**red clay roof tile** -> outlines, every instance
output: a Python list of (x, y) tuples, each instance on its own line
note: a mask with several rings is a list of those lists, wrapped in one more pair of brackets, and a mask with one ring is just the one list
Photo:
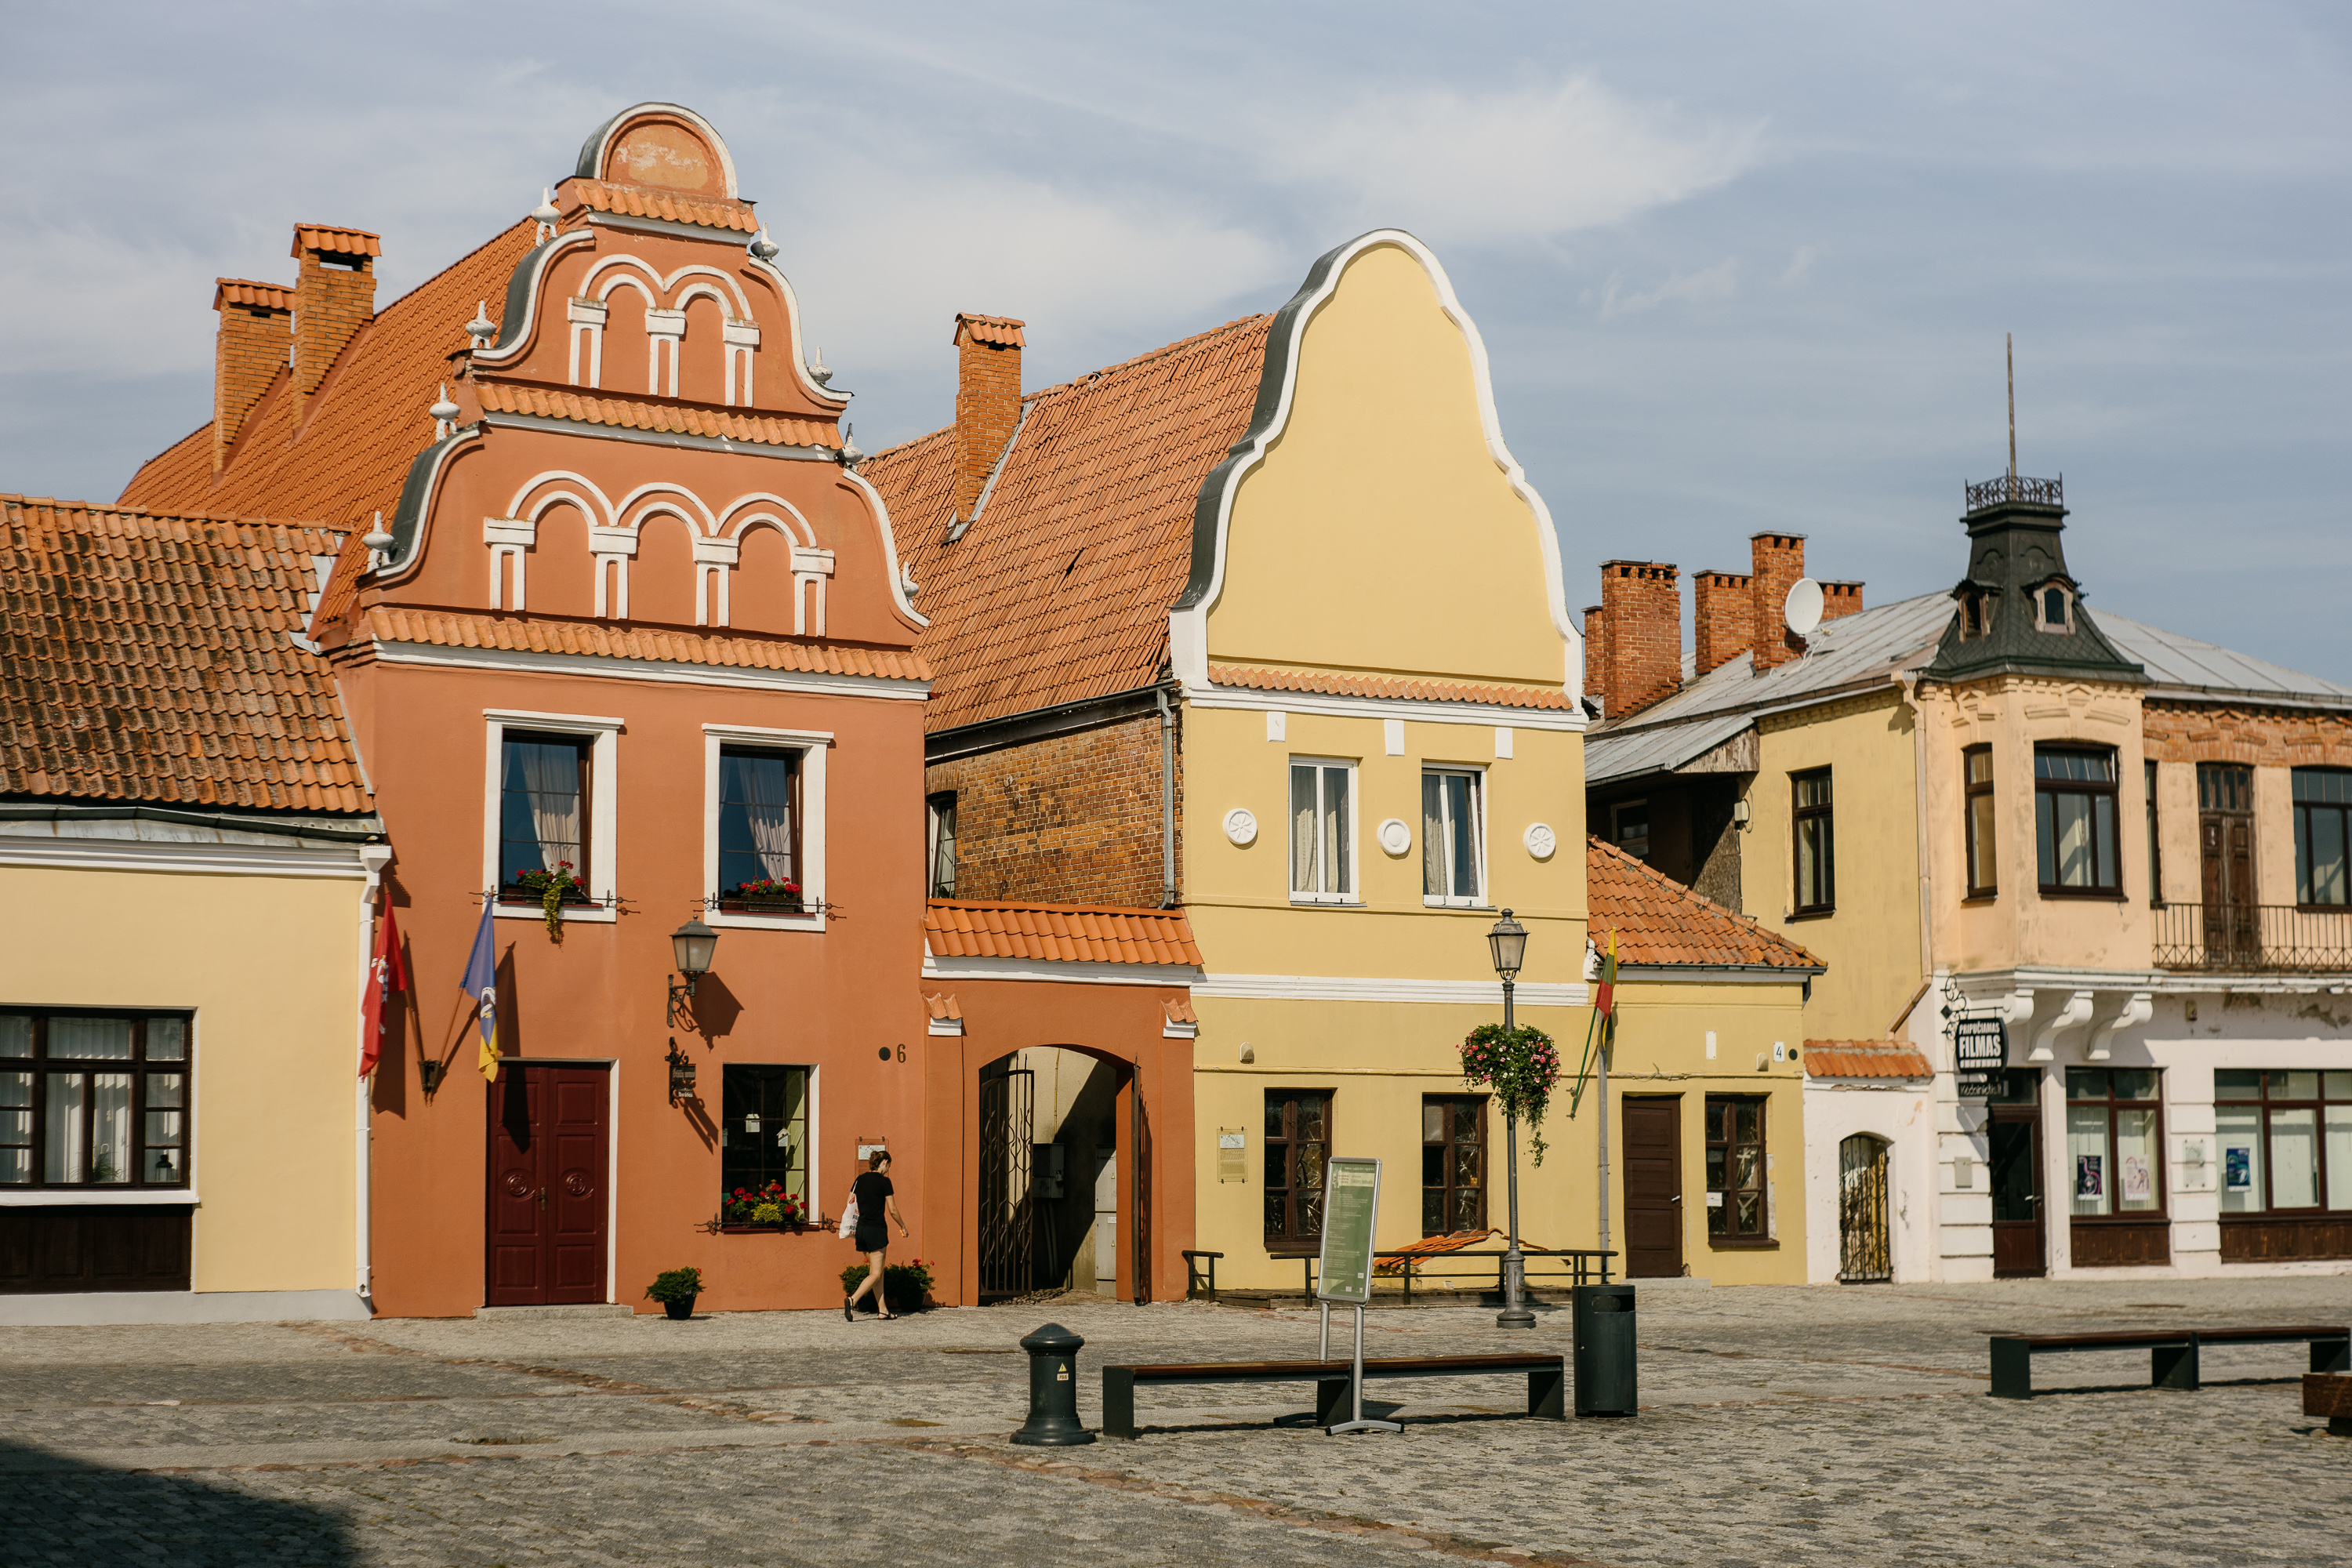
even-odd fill
[(374, 233), (333, 226), (297, 224), (290, 255), (299, 258), (305, 249), (314, 249), (339, 254), (378, 256), (382, 254), (380, 237)]
[(749, 203), (703, 200), (625, 184), (611, 184), (577, 176), (566, 182), (567, 195), (576, 195), (582, 204), (594, 211), (646, 217), (745, 233), (756, 233), (761, 226)]
[(929, 671), (919, 657), (890, 650), (778, 640), (758, 640), (690, 632), (622, 628), (604, 625), (535, 618), (525, 620), (378, 605), (362, 613), (351, 639), (433, 646), (572, 654), (707, 666), (857, 676), (912, 681), (929, 680)]
[(293, 310), (295, 294), (292, 289), (250, 279), (222, 278), (216, 279), (216, 290), (213, 307), (216, 311), (225, 304), (287, 311)]
[(1790, 969), (1794, 978), (1823, 967), (1811, 954), (1786, 938), (1706, 899), (1597, 837), (1587, 837), (1587, 897), (1590, 940), (1605, 952), (1614, 932), (1621, 964)]
[(1475, 684), (1320, 671), (1283, 670), (1213, 663), (1208, 669), (1213, 684), (1267, 690), (1481, 703), (1519, 708), (1570, 710), (1579, 705), (1560, 689)]
[(1032, 904), (933, 900), (928, 903), (924, 928), (927, 951), (934, 957), (1003, 957), (1068, 962), (1101, 962), (1200, 967), (1202, 961), (1184, 914), (1173, 910), (1083, 905)]
[(1807, 1040), (1803, 1043), (1802, 1064), (1809, 1077), (1873, 1079), (1929, 1079), (1934, 1072), (1924, 1053), (1902, 1041)]
[(316, 577), (313, 558), (336, 554), (342, 538), (326, 530), (254, 519), (159, 514), (40, 498), (0, 496), (0, 795), (325, 813), (373, 811), (329, 666), (288, 640), (302, 632)]
[(964, 328), (968, 328), (974, 341), (995, 347), (1021, 347), (1026, 345), (1023, 331), (1026, 322), (1018, 319), (996, 317), (960, 311), (957, 317), (959, 339)]
[(697, 405), (610, 398), (484, 380), (476, 384), (485, 412), (519, 414), (574, 420), (592, 425), (709, 437), (764, 445), (841, 447), (841, 437), (835, 421), (771, 415), (754, 415)]
[(960, 1021), (962, 1016), (957, 998), (951, 994), (924, 994), (929, 1018), (944, 1021), (952, 1020)]
[(1150, 685), (1167, 662), (1168, 612), (1189, 575), (1193, 508), (1202, 479), (1245, 430), (1256, 394), (1270, 316), (1252, 316), (1024, 398), (1023, 422), (972, 526), (952, 544), (944, 538), (952, 518), (955, 445), (952, 426), (875, 456), (861, 469), (887, 502), (905, 565), (920, 588), (916, 605), (932, 623), (917, 646), (940, 673), (926, 722), (934, 731)]

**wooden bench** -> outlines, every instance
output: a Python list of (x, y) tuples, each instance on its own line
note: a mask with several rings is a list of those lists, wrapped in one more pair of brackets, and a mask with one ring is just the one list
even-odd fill
[[(1350, 1362), (1300, 1360), (1103, 1367), (1102, 1435), (1133, 1440), (1139, 1435), (1135, 1418), (1135, 1390), (1138, 1384), (1240, 1384), (1314, 1382), (1317, 1385), (1316, 1424), (1328, 1426), (1347, 1417), (1350, 1405)], [(1559, 1353), (1502, 1353), (1450, 1356), (1369, 1358), (1363, 1363), (1364, 1379), (1454, 1377), (1517, 1372), (1528, 1374), (1528, 1416), (1565, 1420), (1566, 1358)]]
[(2309, 1345), (2310, 1369), (2317, 1373), (2352, 1369), (2352, 1331), (2345, 1326), (2295, 1326), (2144, 1330), (2064, 1334), (1990, 1336), (1990, 1394), (1997, 1398), (2032, 1398), (2032, 1358), (2035, 1354), (2082, 1351), (2149, 1349), (2151, 1387), (2194, 1391), (2200, 1387), (2200, 1344), (2305, 1342)]
[(2340, 1373), (2315, 1372), (2303, 1378), (2303, 1413), (2306, 1415), (2326, 1417), (2328, 1421), (2327, 1430), (2333, 1436), (2352, 1436), (2352, 1376)]

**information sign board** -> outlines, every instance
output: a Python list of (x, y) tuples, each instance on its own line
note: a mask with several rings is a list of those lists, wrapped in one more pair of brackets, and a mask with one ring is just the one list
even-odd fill
[(1998, 1016), (1964, 1016), (1956, 1023), (1956, 1066), (1960, 1071), (1997, 1069), (2008, 1066), (2008, 1042), (2005, 1019)]
[(1334, 1157), (1327, 1164), (1322, 1245), (1318, 1273), (1318, 1295), (1324, 1300), (1360, 1304), (1369, 1302), (1374, 1267), (1375, 1230), (1381, 1163), (1378, 1158)]

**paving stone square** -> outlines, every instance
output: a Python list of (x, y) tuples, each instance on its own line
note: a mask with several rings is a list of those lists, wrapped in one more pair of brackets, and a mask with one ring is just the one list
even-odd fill
[[(1989, 1398), (1984, 1333), (2139, 1326), (2352, 1321), (2352, 1277), (1841, 1288), (1642, 1289), (1637, 1328), (1642, 1413), (1633, 1419), (1527, 1420), (1519, 1376), (1373, 1384), (1373, 1409), (1404, 1422), (1402, 1433), (1332, 1437), (1310, 1425), (1311, 1385), (1144, 1388), (1139, 1440), (1044, 1450), (1008, 1442), (1025, 1408), (1027, 1365), (1013, 1342), (1049, 1319), (1081, 1333), (1080, 1415), (1096, 1426), (1105, 1363), (1312, 1357), (1316, 1314), (1191, 1301), (1139, 1308), (1087, 1298), (928, 1312), (888, 1324), (822, 1313), (317, 1324), (11, 1329), (0, 1345), (0, 1562), (31, 1563), (303, 1564), (1503, 1563), (2309, 1563), (2344, 1560), (2352, 1531), (2352, 1443), (2300, 1414), (2301, 1345), (2206, 1349), (2200, 1392), (2149, 1390), (2147, 1352), (2078, 1353), (2037, 1364), (2032, 1401)], [(1566, 1310), (1544, 1310), (1532, 1334), (1496, 1330), (1491, 1309), (1451, 1305), (1370, 1314), (1368, 1354), (1435, 1354), (1570, 1345)]]

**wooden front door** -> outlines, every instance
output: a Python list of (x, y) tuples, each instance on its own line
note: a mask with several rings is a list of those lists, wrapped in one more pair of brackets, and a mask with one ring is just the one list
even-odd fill
[(2046, 1238), (2041, 1187), (2042, 1158), (2038, 1105), (1992, 1106), (1989, 1124), (1989, 1173), (1992, 1194), (1993, 1270), (1996, 1278), (2041, 1277), (2046, 1273)]
[(2236, 965), (2258, 958), (2253, 869), (2252, 767), (2228, 763), (2199, 764), (2200, 860), (2203, 937), (2207, 961)]
[(1625, 1278), (1679, 1278), (1684, 1272), (1684, 1211), (1681, 1177), (1678, 1097), (1628, 1097), (1622, 1101), (1625, 1187)]
[(509, 1062), (489, 1092), (486, 1305), (503, 1306), (600, 1303), (608, 1300), (607, 1268), (609, 1069), (604, 1067)]

